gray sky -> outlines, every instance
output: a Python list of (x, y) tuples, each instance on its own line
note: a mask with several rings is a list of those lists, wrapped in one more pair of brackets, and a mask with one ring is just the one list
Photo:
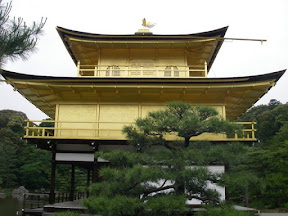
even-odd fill
[[(11, 16), (22, 17), (29, 25), (34, 21), (40, 21), (41, 17), (47, 17), (47, 22), (44, 29), (45, 33), (39, 40), (37, 52), (31, 55), (27, 61), (19, 60), (7, 63), (3, 69), (26, 74), (60, 76), (76, 76), (76, 67), (65, 48), (55, 28), (57, 26), (85, 32), (104, 34), (134, 34), (141, 26), (142, 20), (145, 16), (147, 21), (157, 23), (151, 31), (155, 34), (184, 34), (201, 32), (229, 26), (226, 37), (237, 38), (268, 39), (262, 46), (260, 42), (238, 41), (225, 41), (209, 73), (209, 77), (225, 77), (258, 75), (277, 71), (288, 68), (288, 0), (177, 0), (157, 0), (148, 0), (144, 1), (130, 0), (51, 0), (47, 1), (33, 0), (13, 0), (13, 5)], [(27, 114), (30, 119), (39, 120), (47, 117), (6, 83), (0, 83), (0, 109), (12, 109), (21, 111)], [(288, 100), (288, 71), (279, 81), (257, 104), (266, 104), (272, 99), (276, 99), (285, 104)]]

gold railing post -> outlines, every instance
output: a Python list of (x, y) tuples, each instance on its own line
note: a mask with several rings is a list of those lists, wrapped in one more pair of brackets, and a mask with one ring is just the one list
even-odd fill
[(42, 136), (45, 137), (45, 128), (43, 128), (42, 131)]
[(98, 67), (96, 65), (94, 68), (94, 77), (98, 76)]
[(234, 137), (236, 139), (238, 139), (238, 135), (236, 130), (235, 132)]
[(159, 68), (160, 67), (156, 66), (156, 77), (159, 77)]
[(207, 66), (207, 62), (205, 60), (204, 64), (205, 76), (206, 78), (207, 76), (208, 71)]
[(81, 76), (80, 71), (80, 61), (78, 61), (77, 66), (77, 75), (78, 77)]
[(30, 121), (28, 120), (26, 120), (27, 124), (26, 125), (26, 136), (30, 135), (29, 134), (29, 129)]
[(252, 134), (252, 138), (255, 139), (255, 133), (254, 122), (251, 123)]
[(130, 77), (129, 76), (129, 67), (127, 66), (125, 66), (125, 70), (124, 73), (125, 71), (124, 76)]

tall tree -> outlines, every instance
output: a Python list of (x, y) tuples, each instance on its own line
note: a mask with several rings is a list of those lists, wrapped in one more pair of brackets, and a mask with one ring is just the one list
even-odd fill
[(231, 164), (229, 171), (229, 174), (226, 179), (228, 183), (228, 190), (232, 198), (233, 197), (240, 202), (244, 191), (246, 202), (249, 198), (251, 207), (262, 208), (269, 208), (284, 207), (288, 201), (287, 197), (288, 187), (287, 169), (288, 131), (288, 104), (282, 104), (273, 98), (268, 105), (260, 105), (252, 108), (241, 117), (240, 121), (257, 121), (257, 138), (262, 142), (257, 143), (246, 152), (242, 154), (245, 157), (236, 164)]
[(41, 19), (40, 23), (33, 22), (32, 26), (28, 26), (24, 21), (23, 18), (18, 18), (10, 19), (9, 15), (11, 11), (12, 6), (11, 2), (6, 4), (5, 4), (0, 0), (0, 67), (8, 58), (13, 60), (19, 58), (26, 59), (30, 53), (34, 51), (37, 43), (38, 38), (41, 33), (47, 19)]
[(211, 173), (203, 166), (195, 166), (195, 164), (200, 165), (207, 165), (209, 161), (207, 158), (203, 161), (203, 156), (200, 151), (196, 151), (190, 143), (190, 138), (205, 133), (213, 133), (234, 132), (236, 128), (234, 124), (228, 122), (220, 118), (216, 110), (210, 107), (202, 106), (192, 106), (191, 104), (180, 102), (172, 102), (167, 104), (167, 109), (149, 113), (147, 117), (142, 119), (137, 119), (135, 125), (127, 126), (123, 129), (131, 143), (136, 147), (138, 153), (124, 152), (101, 153), (99, 156), (111, 162), (111, 167), (107, 168), (103, 168), (100, 172), (103, 181), (99, 183), (95, 184), (91, 187), (91, 197), (84, 203), (92, 213), (104, 215), (181, 215), (185, 212), (187, 200), (198, 199), (205, 203), (215, 203), (219, 202), (219, 195), (215, 190), (208, 187), (209, 182), (216, 182), (219, 176)]
[(2, 180), (3, 187), (11, 187), (17, 185), (19, 178), (18, 171), (17, 166), (18, 168), (20, 162), (19, 157), (19, 153), (23, 147), (24, 141), (20, 139), (24, 134), (24, 124), (25, 124), (24, 120), (27, 118), (25, 114), (21, 112), (10, 110), (0, 110), (0, 138), (1, 136), (0, 143), (0, 176)]

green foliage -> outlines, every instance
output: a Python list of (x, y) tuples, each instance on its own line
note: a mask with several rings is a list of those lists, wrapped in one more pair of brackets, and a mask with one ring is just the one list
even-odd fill
[[(249, 111), (239, 118), (239, 121), (256, 121), (257, 123), (256, 127), (257, 131), (257, 136), (262, 143), (262, 145), (263, 145), (267, 146), (271, 144), (271, 139), (279, 132), (280, 128), (288, 122), (288, 106), (287, 104), (283, 105), (279, 102), (272, 99), (269, 104), (270, 105), (262, 105), (251, 108)], [(274, 142), (273, 145), (275, 144)]]
[(259, 149), (254, 151), (249, 154), (248, 167), (252, 170), (256, 172), (265, 182), (265, 189), (259, 196), (258, 194), (258, 199), (263, 200), (266, 205), (270, 207), (280, 207), (284, 205), (284, 203), (288, 202), (287, 193), (288, 195), (288, 179), (287, 175), (288, 169), (288, 141), (280, 146), (276, 149), (267, 150), (265, 149)]
[(0, 175), (2, 179), (2, 187), (14, 187), (17, 183), (19, 181), (18, 176), (18, 172), (17, 167), (19, 163), (18, 156), (21, 150), (24, 143), (22, 139), (21, 139), (24, 134), (24, 130), (23, 126), (25, 125), (25, 119), (27, 118), (25, 114), (21, 112), (9, 110), (0, 110), (0, 138), (1, 136), (0, 145)]
[(283, 143), (288, 140), (288, 122), (285, 122), (283, 125), (272, 139), (272, 142), (273, 144), (278, 143)]
[(80, 213), (67, 211), (68, 212), (57, 212), (52, 215), (56, 216), (81, 216), (81, 214)]
[(11, 196), (12, 193), (12, 189), (5, 189), (4, 192), (6, 196)]
[(35, 21), (31, 26), (27, 26), (23, 19), (19, 18), (9, 19), (9, 14), (11, 10), (12, 6), (11, 2), (4, 5), (1, 0), (0, 1), (0, 64), (4, 62), (8, 59), (15, 59), (19, 58), (26, 59), (30, 53), (34, 51), (36, 46), (38, 37), (42, 32), (42, 28), (44, 27), (46, 20), (41, 19), (40, 23), (37, 25)]
[(32, 148), (27, 146), (27, 148), (30, 148), (31, 150), (28, 156), (27, 155), (27, 159), (24, 163), (20, 168), (21, 182), (25, 187), (33, 190), (41, 188), (49, 188), (49, 186), (50, 180), (49, 182), (50, 174), (50, 159), (51, 157), (49, 152), (39, 149)]
[(197, 212), (195, 215), (196, 216), (251, 216), (256, 215), (256, 213), (250, 212), (241, 211), (233, 209), (231, 206), (226, 205), (222, 205), (218, 207), (211, 206), (207, 206), (206, 209), (207, 210)]
[[(50, 182), (51, 158), (51, 153), (48, 151), (37, 149), (34, 145), (28, 144), (22, 140), (25, 131), (24, 127), (26, 123), (27, 116), (21, 112), (10, 110), (0, 110), (0, 117), (0, 174), (1, 178), (0, 187), (5, 188), (11, 188), (23, 185), (30, 190), (45, 189), (49, 189)], [(57, 168), (57, 186), (57, 190), (62, 191), (69, 191), (70, 181), (69, 173), (70, 171), (70, 167), (59, 165)], [(77, 173), (75, 186), (78, 187), (83, 185), (83, 171), (76, 169), (75, 172)], [(82, 177), (82, 180), (77, 178)], [(86, 175), (84, 176), (86, 181)]]
[[(140, 150), (143, 150), (153, 145), (161, 145), (171, 150), (175, 150), (185, 148), (189, 146), (191, 137), (199, 136), (204, 133), (226, 133), (230, 134), (234, 133), (238, 126), (222, 119), (214, 108), (206, 106), (193, 106), (188, 103), (180, 102), (179, 101), (167, 103), (167, 109), (148, 113), (147, 117), (137, 119), (135, 125), (125, 126), (123, 130), (130, 142)], [(173, 136), (179, 141), (172, 144), (167, 140)]]
[[(245, 157), (236, 164), (230, 166), (229, 174), (224, 179), (228, 185), (228, 190), (232, 198), (238, 197), (238, 203), (245, 197), (248, 204), (247, 199), (256, 207), (269, 208), (283, 207), (288, 202), (287, 198), (288, 188), (287, 170), (288, 152), (288, 104), (282, 104), (275, 100), (271, 100), (269, 104), (257, 106), (251, 109), (241, 117), (240, 121), (251, 120), (257, 121), (257, 132), (256, 136), (262, 141), (256, 144), (244, 153)], [(244, 190), (246, 194), (242, 194)]]
[[(204, 167), (212, 162), (219, 161), (215, 153), (220, 154), (223, 150), (213, 148), (210, 143), (202, 142), (191, 144), (190, 138), (201, 134), (207, 132), (211, 133), (234, 132), (238, 127), (220, 118), (216, 110), (210, 107), (200, 106), (192, 106), (189, 104), (181, 102), (172, 102), (167, 104), (167, 109), (149, 113), (146, 118), (136, 120), (135, 126), (127, 126), (123, 129), (130, 141), (136, 148), (137, 152), (125, 152), (117, 151), (106, 153), (100, 152), (95, 155), (109, 161), (111, 166), (100, 169), (101, 182), (91, 185), (90, 190), (91, 197), (84, 202), (92, 214), (111, 215), (182, 215), (186, 210), (186, 200), (199, 199), (204, 203), (219, 203), (219, 195), (215, 190), (208, 187), (209, 182), (215, 182), (219, 180), (219, 175), (213, 174)], [(222, 156), (223, 164), (228, 160), (226, 156)], [(172, 141), (171, 136), (177, 138)], [(195, 147), (199, 144), (199, 148)]]
[(113, 164), (113, 167), (120, 167), (118, 168), (125, 167), (132, 167), (136, 164), (141, 164), (145, 163), (151, 159), (149, 155), (141, 154), (134, 154), (130, 152), (126, 152), (122, 151), (119, 153), (119, 151), (108, 152), (104, 152), (106, 153), (99, 151), (101, 152), (96, 152), (95, 156), (97, 157), (104, 158), (105, 156), (105, 159), (111, 161), (109, 162)]
[(100, 196), (94, 197), (92, 197), (87, 199), (83, 202), (86, 207), (87, 207), (89, 212), (93, 214), (99, 214), (105, 216), (123, 216), (121, 215), (130, 216), (136, 216), (140, 212), (143, 207), (143, 203), (136, 197), (130, 197), (121, 195), (117, 195), (113, 197)]
[(187, 209), (186, 204), (185, 206), (186, 197), (183, 195), (175, 195), (170, 195), (154, 197), (153, 197), (147, 200), (147, 203), (145, 203), (145, 208), (147, 213), (145, 215), (157, 216), (161, 215), (170, 216), (184, 215), (183, 214)]
[(0, 134), (1, 138), (0, 143), (0, 175), (2, 179), (2, 187), (8, 188), (13, 187), (20, 185), (25, 185), (29, 189), (49, 188), (50, 163), (50, 153), (39, 149), (37, 149), (33, 146), (26, 144), (22, 139), (25, 131), (24, 126), (26, 125), (25, 121), (27, 117), (24, 113), (16, 111), (10, 110), (0, 110)]
[[(108, 153), (97, 153), (103, 158), (107, 160), (109, 158), (111, 163), (111, 167), (102, 168), (100, 171), (101, 182), (90, 185), (90, 198), (83, 203), (88, 207), (90, 213), (104, 215), (121, 215), (120, 212), (124, 215), (181, 215), (185, 209), (185, 204), (187, 199), (197, 198), (201, 199), (205, 202), (218, 202), (218, 193), (207, 188), (207, 180), (214, 181), (217, 177), (208, 172), (205, 168), (201, 167), (192, 169), (187, 169), (183, 168), (190, 163), (178, 157), (185, 152), (185, 158), (189, 158), (187, 151), (177, 152), (176, 155), (165, 149), (163, 151), (157, 150), (144, 153), (122, 152), (120, 151)], [(186, 194), (184, 192), (183, 184), (185, 184)], [(182, 193), (175, 193), (176, 189)]]

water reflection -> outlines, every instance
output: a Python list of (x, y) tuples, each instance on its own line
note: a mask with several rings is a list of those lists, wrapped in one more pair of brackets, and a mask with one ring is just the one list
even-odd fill
[(0, 215), (3, 216), (15, 216), (18, 210), (19, 212), (22, 208), (22, 203), (21, 198), (23, 201), (23, 196), (21, 197), (20, 195), (20, 200), (16, 198), (10, 197), (11, 196), (4, 198), (0, 198)]

